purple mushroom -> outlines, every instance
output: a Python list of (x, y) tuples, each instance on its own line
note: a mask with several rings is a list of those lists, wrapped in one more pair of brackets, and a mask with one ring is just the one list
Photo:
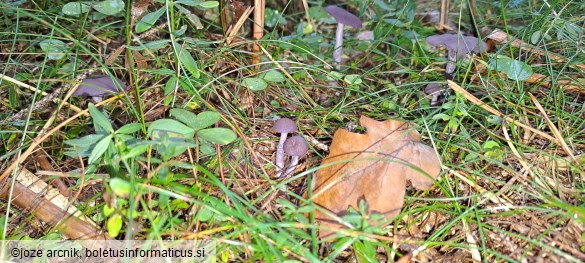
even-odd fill
[(347, 25), (356, 28), (362, 28), (362, 23), (358, 17), (350, 13), (344, 9), (333, 5), (329, 5), (325, 9), (338, 23), (336, 33), (333, 57), (336, 64), (336, 68), (339, 69), (341, 61), (342, 54), (343, 34), (343, 30), (345, 25)]
[(300, 135), (296, 135), (286, 140), (284, 144), (284, 150), (287, 155), (291, 156), (291, 161), (287, 170), (281, 175), (284, 177), (291, 175), (294, 171), (298, 165), (299, 158), (304, 155), (308, 152), (308, 145), (304, 138)]
[(84, 79), (77, 89), (73, 94), (73, 96), (90, 97), (97, 103), (101, 102), (104, 97), (111, 95), (120, 93), (126, 89), (126, 83), (116, 78), (112, 79), (109, 75), (95, 75)]
[(448, 59), (449, 61), (446, 66), (446, 73), (451, 74), (455, 71), (456, 63), (457, 59), (464, 58), (468, 54), (485, 52), (487, 49), (487, 44), (480, 40), (474, 37), (470, 36), (463, 36), (459, 34), (442, 34), (431, 36), (426, 38), (426, 42), (432, 47), (441, 46), (445, 46), (448, 51)]
[(440, 98), (442, 95), (441, 86), (438, 84), (434, 83), (430, 83), (425, 87), (424, 92), (429, 95), (432, 95), (432, 97), (430, 105), (432, 106), (437, 105), (440, 101), (441, 103)]
[(274, 133), (281, 133), (279, 143), (277, 147), (275, 159), (275, 163), (277, 170), (276, 177), (280, 177), (283, 171), (282, 170), (284, 166), (284, 155), (285, 153), (284, 148), (284, 144), (288, 134), (297, 131), (297, 127), (294, 121), (288, 118), (281, 118), (274, 123), (273, 128)]

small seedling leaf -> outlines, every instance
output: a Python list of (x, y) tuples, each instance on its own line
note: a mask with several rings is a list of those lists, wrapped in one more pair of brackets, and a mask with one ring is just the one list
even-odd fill
[(156, 11), (148, 14), (146, 15), (136, 24), (135, 29), (137, 33), (141, 33), (144, 32), (152, 27), (156, 22), (165, 12), (165, 8), (161, 8)]
[(201, 222), (205, 222), (210, 220), (214, 215), (214, 212), (210, 209), (208, 207), (204, 206), (205, 207), (201, 207), (201, 208), (198, 212), (198, 218)]
[(268, 82), (278, 82), (276, 83), (284, 82), (285, 80), (285, 76), (280, 71), (274, 70), (270, 70), (264, 74), (263, 79)]
[(506, 56), (500, 55), (493, 61), (489, 65), (491, 69), (497, 70), (502, 72), (506, 74), (509, 79), (523, 81), (529, 78), (533, 73), (532, 68), (527, 64), (518, 60), (514, 60)]
[(108, 133), (110, 133), (114, 132), (114, 130), (110, 122), (107, 117), (92, 104), (90, 102), (89, 107), (89, 111), (94, 123), (94, 127), (96, 131), (97, 132), (104, 131)]
[(207, 141), (221, 145), (226, 145), (234, 141), (237, 137), (237, 136), (232, 130), (224, 128), (210, 128), (208, 129), (204, 129), (199, 131), (198, 134), (198, 138)]
[(86, 4), (79, 2), (72, 2), (65, 4), (62, 9), (62, 12), (67, 15), (76, 16), (80, 15), (80, 14), (88, 12), (90, 10), (90, 6)]
[(349, 84), (352, 85), (358, 85), (362, 83), (362, 79), (361, 79), (360, 75), (356, 74), (349, 74), (344, 77), (344, 81)]
[(195, 131), (191, 128), (175, 120), (169, 119), (160, 119), (151, 123), (148, 129), (148, 136), (154, 140), (158, 140), (162, 137), (162, 133), (166, 133), (170, 137), (175, 138), (179, 138), (184, 140), (188, 138), (193, 138)]
[(123, 126), (119, 129), (116, 132), (116, 133), (121, 134), (131, 134), (141, 129), (142, 125), (141, 125), (137, 123), (131, 123)]
[(109, 184), (112, 190), (116, 196), (123, 197), (128, 197), (130, 193), (131, 189), (131, 183), (121, 178), (112, 178), (109, 182)]
[[(200, 72), (197, 64), (195, 60), (186, 48), (180, 48), (176, 51), (180, 52), (179, 57), (179, 59), (185, 69), (191, 73), (192, 77), (193, 77), (197, 79), (200, 77)], [(176, 48), (180, 45), (175, 45)]]
[(125, 5), (124, 1), (118, 0), (107, 0), (105, 1), (98, 2), (98, 3), (93, 5), (93, 8), (100, 13), (104, 14), (105, 15), (114, 15), (118, 13), (123, 10)]
[(266, 89), (268, 85), (263, 79), (250, 77), (249, 78), (245, 78), (242, 83), (243, 86), (248, 88), (252, 91), (260, 91)]
[(111, 238), (114, 238), (118, 236), (122, 227), (122, 223), (123, 223), (121, 215), (117, 214), (114, 214), (113, 216), (108, 219), (106, 224), (107, 228), (108, 234)]
[(220, 121), (221, 117), (219, 113), (215, 112), (207, 111), (205, 111), (198, 114), (195, 120), (195, 126), (190, 126), (196, 130), (199, 130), (205, 128), (206, 128)]
[(175, 108), (170, 110), (170, 112), (171, 116), (192, 128), (195, 124), (195, 120), (197, 116), (193, 112), (183, 109)]
[(206, 1), (202, 3), (201, 2), (200, 7), (208, 9), (217, 7), (219, 4), (219, 2), (217, 1)]
[(112, 139), (111, 135), (107, 135), (100, 139), (91, 152), (90, 157), (89, 155), (88, 163), (91, 164), (95, 163), (105, 152), (108, 148), (112, 140), (110, 139)]
[(138, 156), (147, 151), (150, 146), (151, 145), (135, 145), (131, 147), (130, 147), (129, 151), (124, 154), (121, 158), (122, 159), (129, 159)]
[(65, 57), (65, 52), (67, 49), (67, 45), (63, 42), (59, 40), (55, 39), (48, 39), (40, 42), (40, 46), (42, 50), (46, 53), (47, 53), (48, 58), (52, 60), (56, 60), (61, 59), (64, 55)]

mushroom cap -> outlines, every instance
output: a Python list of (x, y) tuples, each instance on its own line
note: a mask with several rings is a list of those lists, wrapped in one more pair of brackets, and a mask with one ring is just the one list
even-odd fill
[(288, 118), (281, 118), (276, 121), (273, 126), (273, 131), (276, 133), (289, 133), (297, 131), (297, 127), (295, 122), (292, 120)]
[[(101, 97), (113, 94), (120, 93), (121, 91), (111, 77), (107, 75), (96, 75), (84, 79), (77, 89), (73, 94), (73, 96), (82, 96)], [(116, 78), (114, 78), (117, 83), (124, 89), (126, 88), (126, 83)]]
[(356, 28), (360, 28), (362, 27), (362, 23), (360, 19), (356, 16), (354, 14), (350, 13), (344, 9), (334, 5), (330, 5), (325, 8), (325, 10), (332, 16), (333, 16), (338, 23), (350, 26)]
[(307, 153), (308, 151), (308, 145), (304, 138), (300, 135), (296, 135), (289, 138), (284, 142), (284, 150), (287, 155), (292, 156), (301, 156)]
[(474, 53), (481, 53), (487, 51), (487, 44), (484, 42), (472, 36), (463, 36), (459, 34), (442, 34), (440, 35), (435, 35), (428, 37), (425, 39), (428, 44), (433, 47), (442, 45), (446, 47), (449, 51), (456, 51), (459, 58), (463, 57), (467, 54)]
[(425, 93), (430, 95), (431, 94), (442, 91), (441, 90), (441, 86), (439, 84), (433, 83), (431, 83), (427, 85), (424, 90)]

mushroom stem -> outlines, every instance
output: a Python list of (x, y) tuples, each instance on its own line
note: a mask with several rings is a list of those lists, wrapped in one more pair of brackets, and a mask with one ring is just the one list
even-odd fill
[(284, 149), (284, 143), (287, 138), (287, 133), (281, 133), (279, 143), (277, 147), (275, 159), (276, 171), (277, 169), (276, 176), (277, 178), (280, 177), (283, 171), (284, 165), (284, 160), (285, 156)]
[(457, 51), (452, 49), (449, 49), (448, 52), (448, 61), (446, 66), (446, 70), (445, 70), (447, 74), (451, 74), (455, 71), (456, 67), (457, 55)]
[(292, 156), (291, 158), (291, 162), (288, 168), (284, 174), (281, 176), (287, 177), (293, 173), (298, 165), (299, 159), (301, 157), (297, 156)]
[(337, 28), (336, 32), (334, 49), (333, 56), (336, 65), (336, 69), (339, 70), (340, 68), (341, 61), (342, 55), (343, 36), (344, 24), (340, 23), (339, 22)]

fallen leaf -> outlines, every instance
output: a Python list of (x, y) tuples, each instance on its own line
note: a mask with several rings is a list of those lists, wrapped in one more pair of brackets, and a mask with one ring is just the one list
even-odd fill
[[(420, 134), (407, 123), (393, 120), (377, 121), (362, 115), (360, 119), (361, 125), (367, 129), (367, 134), (359, 134), (340, 129), (335, 132), (328, 157), (322, 161), (322, 168), (318, 170), (312, 184), (313, 202), (341, 218), (350, 206), (357, 210), (359, 200), (365, 199), (367, 206), (367, 214), (382, 214), (389, 220), (399, 214), (404, 202), (404, 197), (407, 179), (411, 181), (412, 185), (419, 190), (424, 190), (430, 188), (440, 172), (440, 161), (432, 148), (419, 142)], [(332, 231), (327, 229), (341, 226), (336, 219), (317, 209), (315, 213), (315, 219), (322, 227), (319, 233), (321, 238), (331, 235)], [(304, 196), (308, 196), (307, 191)]]

